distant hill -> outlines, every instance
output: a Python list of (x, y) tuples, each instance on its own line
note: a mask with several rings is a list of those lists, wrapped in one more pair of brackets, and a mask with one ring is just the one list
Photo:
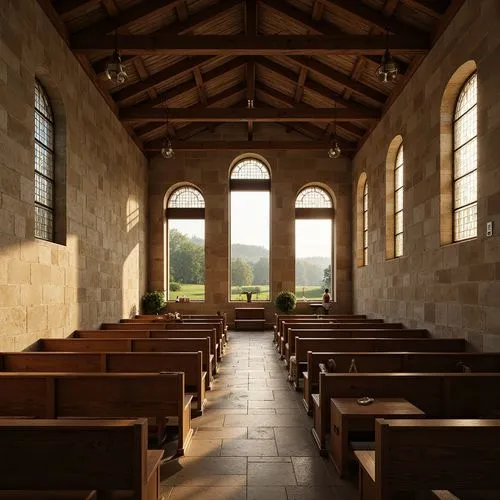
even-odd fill
[(243, 259), (253, 263), (257, 261), (262, 258), (269, 258), (269, 250), (261, 246), (240, 244), (233, 244), (231, 250), (231, 258), (239, 258)]

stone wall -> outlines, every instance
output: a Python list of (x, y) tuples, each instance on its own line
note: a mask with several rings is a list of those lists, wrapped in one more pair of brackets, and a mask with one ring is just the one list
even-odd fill
[[(40, 337), (62, 337), (77, 328), (95, 328), (103, 321), (114, 321), (135, 311), (146, 284), (145, 244), (146, 240), (147, 162), (110, 110), (35, 0), (3, 0), (0, 4), (0, 350), (19, 350)], [(66, 215), (62, 221), (66, 244), (48, 243), (34, 238), (34, 88), (35, 76), (44, 84), (54, 106), (58, 139), (56, 162), (66, 179), (61, 192), (66, 201)]]
[[(175, 160), (165, 160), (160, 157), (153, 158), (150, 163), (149, 186), (150, 233), (150, 288), (162, 290), (165, 265), (164, 252), (164, 196), (173, 185), (185, 182), (192, 183), (200, 189), (205, 197), (206, 209), (205, 235), (206, 269), (205, 283), (206, 297), (205, 303), (175, 304), (175, 309), (182, 311), (213, 311), (217, 308), (228, 313), (230, 322), (233, 317), (234, 307), (245, 304), (229, 301), (229, 192), (228, 179), (231, 162), (246, 151), (229, 151), (221, 152), (208, 151), (204, 152), (177, 152)], [(334, 193), (336, 209), (335, 226), (336, 244), (337, 312), (350, 312), (352, 306), (351, 283), (351, 230), (350, 217), (351, 195), (351, 164), (348, 158), (333, 160), (328, 158), (325, 151), (291, 151), (261, 151), (257, 152), (270, 164), (272, 181), (271, 194), (271, 236), (270, 263), (272, 298), (282, 290), (293, 290), (295, 281), (295, 222), (294, 211), (296, 194), (304, 185), (311, 183), (323, 184)], [(197, 136), (199, 141), (222, 140), (246, 140), (246, 130), (238, 125), (219, 126), (215, 132)], [(254, 140), (304, 140), (300, 136), (286, 133), (282, 127), (269, 125), (256, 125)], [(260, 303), (266, 308), (266, 320), (271, 321), (275, 310), (271, 302)], [(308, 311), (308, 304), (298, 304), (297, 311)]]
[[(500, 59), (500, 3), (496, 0), (468, 0), (412, 78), (408, 85), (383, 118), (354, 159), (353, 190), (355, 195), (359, 176), (366, 171), (369, 188), (369, 261), (367, 267), (358, 267), (353, 258), (354, 311), (404, 323), (408, 326), (427, 328), (436, 336), (467, 337), (477, 350), (500, 350), (500, 173), (498, 159), (500, 152), (500, 67), (498, 63)], [(457, 69), (471, 59), (476, 61), (478, 76), (478, 237), (470, 241), (445, 245), (440, 242), (440, 151), (442, 144), (440, 117), (441, 102), (448, 82)], [(399, 134), (403, 136), (405, 160), (405, 234), (405, 252), (402, 258), (386, 260), (385, 245), (385, 182), (386, 156), (392, 139)], [(485, 237), (487, 220), (495, 223), (494, 237)], [(353, 220), (357, 208), (353, 205)]]

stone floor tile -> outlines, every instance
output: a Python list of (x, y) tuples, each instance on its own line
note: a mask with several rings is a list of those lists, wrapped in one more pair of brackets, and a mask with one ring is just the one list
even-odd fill
[(293, 471), (293, 467), (291, 463), (268, 463), (248, 462), (248, 486), (279, 486), (296, 485), (296, 479)]
[(158, 500), (169, 500), (171, 492), (172, 492), (173, 488), (172, 486), (168, 486), (160, 485), (159, 497)]
[(249, 456), (277, 456), (277, 451), (275, 442), (271, 439), (232, 439), (230, 440), (223, 440), (221, 454), (221, 456), (232, 456), (236, 457)]
[(205, 415), (192, 419), (191, 424), (193, 428), (202, 427), (222, 427), (224, 420), (224, 414), (215, 414), (210, 411), (210, 413), (205, 413)]
[(274, 415), (276, 414), (276, 410), (272, 408), (250, 408), (246, 411), (248, 415)]
[(226, 415), (224, 422), (224, 426), (243, 427), (304, 427), (307, 421), (305, 421), (298, 415), (261, 415), (258, 419), (251, 415)]
[(332, 466), (328, 459), (318, 456), (306, 457), (292, 457), (292, 462), (298, 486), (329, 486), (337, 484), (340, 484), (340, 479), (337, 474), (333, 474)]
[(325, 486), (317, 486), (313, 487), (309, 486), (286, 486), (287, 500), (349, 500), (339, 495), (339, 493), (334, 488)]
[(190, 445), (186, 451), (184, 456), (191, 457), (216, 456), (220, 456), (221, 452), (222, 443), (222, 439), (193, 439)]
[(298, 409), (300, 404), (295, 400), (281, 400), (277, 401), (273, 400), (271, 401), (249, 401), (248, 408), (275, 408), (273, 409), (282, 408), (289, 408)]
[(174, 487), (168, 500), (192, 500), (198, 498), (202, 498), (205, 500), (246, 500), (246, 488), (241, 486), (230, 486), (216, 487), (194, 486), (188, 487), (182, 486)]
[(248, 433), (248, 439), (263, 439), (267, 440), (275, 438), (274, 431), (275, 430), (271, 427), (258, 427), (254, 428), (249, 428)]
[(285, 487), (279, 486), (269, 486), (265, 487), (255, 486), (247, 486), (247, 500), (287, 500), (287, 497)]
[(291, 463), (291, 457), (280, 457), (278, 456), (274, 457), (247, 457), (248, 463), (252, 462), (267, 463)]
[(208, 427), (204, 427), (198, 428), (195, 434), (193, 440), (202, 440), (225, 439), (247, 439), (247, 427)]
[[(310, 457), (314, 457), (318, 455), (318, 449), (310, 430), (303, 427), (296, 427), (292, 428), (275, 428), (276, 443), (278, 448), (278, 452), (280, 456)], [(288, 417), (288, 415), (282, 415), (282, 417)]]

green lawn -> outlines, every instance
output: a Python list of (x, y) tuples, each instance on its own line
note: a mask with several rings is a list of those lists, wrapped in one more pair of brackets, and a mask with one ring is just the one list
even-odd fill
[[(182, 297), (184, 295), (193, 301), (201, 301), (205, 300), (205, 285), (201, 284), (181, 284), (181, 290), (174, 292), (170, 292), (170, 301), (174, 301), (176, 296)], [(301, 301), (304, 297), (308, 300), (321, 300), (323, 293), (323, 288), (313, 285), (308, 286), (298, 286), (296, 292), (297, 300)], [(269, 285), (253, 285), (247, 288), (259, 287), (262, 291), (258, 294), (252, 294), (252, 301), (269, 301)], [(238, 287), (231, 288), (231, 301), (237, 301), (246, 302), (246, 296), (239, 293), (241, 289), (246, 287)]]

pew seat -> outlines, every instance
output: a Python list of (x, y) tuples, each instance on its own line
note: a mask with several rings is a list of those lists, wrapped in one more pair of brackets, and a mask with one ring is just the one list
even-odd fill
[(0, 420), (0, 447), (8, 457), (0, 468), (0, 498), (12, 500), (91, 500), (95, 498), (115, 498), (115, 494), (120, 493), (119, 498), (134, 500), (159, 500), (160, 478), (159, 469), (164, 450), (147, 450), (147, 423), (145, 419), (127, 420)]

